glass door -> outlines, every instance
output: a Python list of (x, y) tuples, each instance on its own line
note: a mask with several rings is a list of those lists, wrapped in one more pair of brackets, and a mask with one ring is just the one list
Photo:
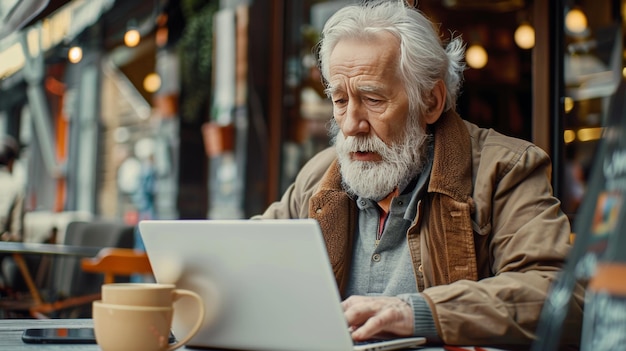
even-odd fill
[(619, 1), (607, 0), (601, 1), (579, 0), (564, 2), (562, 12), (563, 19), (562, 38), (562, 67), (563, 71), (561, 93), (557, 98), (561, 105), (560, 114), (555, 122), (561, 125), (556, 134), (555, 145), (561, 147), (559, 158), (553, 161), (558, 165), (558, 178), (561, 182), (557, 188), (557, 194), (563, 203), (563, 209), (573, 221), (587, 188), (595, 153), (610, 111), (610, 100), (620, 83), (623, 73), (623, 34), (621, 10), (622, 6)]

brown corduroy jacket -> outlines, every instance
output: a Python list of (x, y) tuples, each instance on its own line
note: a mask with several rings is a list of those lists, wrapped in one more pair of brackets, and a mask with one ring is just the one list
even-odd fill
[[(464, 121), (454, 112), (446, 112), (432, 127), (434, 134), (434, 157), (427, 195), (419, 202), (417, 215), (406, 235), (418, 289), (429, 302), (440, 338), (447, 344), (500, 345), (527, 345), (532, 342), (542, 306), (552, 282), (562, 267), (569, 249), (570, 226), (567, 217), (560, 211), (560, 202), (553, 196), (550, 181), (551, 163), (546, 153), (529, 142), (505, 136), (489, 129), (483, 129)], [(358, 210), (354, 201), (341, 187), (341, 177), (334, 150), (330, 148), (317, 155), (306, 164), (280, 201), (272, 204), (260, 218), (315, 218), (320, 224), (340, 291), (344, 291), (350, 270), (353, 236), (357, 222)], [(579, 342), (582, 317), (582, 294), (578, 291), (565, 324), (563, 334), (568, 344)]]

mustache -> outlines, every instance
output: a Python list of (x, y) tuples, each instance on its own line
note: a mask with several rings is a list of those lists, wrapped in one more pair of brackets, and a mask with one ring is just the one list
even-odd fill
[(383, 156), (394, 150), (393, 147), (388, 145), (375, 135), (361, 135), (345, 137), (338, 125), (335, 121), (332, 121), (329, 129), (329, 133), (331, 137), (331, 144), (335, 146), (339, 152), (349, 153), (358, 152), (374, 152), (382, 155)]
[(333, 142), (338, 153), (346, 155), (359, 152), (370, 152), (378, 154), (384, 162), (391, 162), (395, 163), (400, 162), (404, 162), (401, 156), (408, 150), (403, 150), (403, 144), (388, 145), (376, 135), (364, 135), (350, 136), (346, 137), (340, 130)]
[(381, 139), (376, 136), (351, 136), (345, 137), (342, 135), (343, 140), (342, 142), (344, 151), (353, 152), (374, 152), (379, 153), (384, 151), (389, 148)]
[(333, 118), (330, 122), (329, 133), (331, 137), (331, 143), (339, 154), (347, 155), (356, 152), (373, 152), (378, 154), (384, 162), (399, 164), (405, 164), (406, 167), (415, 167), (412, 162), (423, 163), (423, 155), (426, 150), (423, 146), (431, 137), (417, 123), (417, 118), (410, 118), (406, 125), (406, 129), (403, 136), (390, 144), (388, 144), (375, 134), (363, 135), (345, 136), (337, 123)]

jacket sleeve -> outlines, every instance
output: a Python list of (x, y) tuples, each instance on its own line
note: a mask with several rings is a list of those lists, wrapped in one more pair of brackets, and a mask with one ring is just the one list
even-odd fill
[[(440, 337), (447, 344), (475, 344), (529, 345), (534, 338), (541, 310), (552, 283), (556, 278), (563, 265), (570, 248), (569, 240), (570, 230), (569, 221), (560, 208), (560, 202), (553, 196), (550, 181), (551, 164), (548, 156), (540, 148), (528, 143), (518, 143), (511, 148), (509, 139), (494, 138), (489, 141), (493, 145), (483, 145), (481, 161), (474, 165), (475, 186), (473, 195), (476, 206), (475, 223), (476, 242), (485, 244), (476, 246), (477, 256), (487, 257), (483, 265), (491, 270), (477, 281), (461, 280), (450, 284), (426, 288), (423, 293), (431, 308)], [(563, 328), (564, 343), (579, 344), (582, 315), (582, 288), (578, 286), (578, 290), (572, 300), (568, 317)]]
[(295, 181), (291, 184), (283, 194), (280, 200), (273, 203), (269, 206), (263, 214), (252, 217), (252, 219), (278, 219), (301, 218), (308, 218), (309, 200), (317, 188), (322, 177), (333, 161), (337, 157), (334, 148), (330, 147), (313, 156), (301, 169), (296, 177)]

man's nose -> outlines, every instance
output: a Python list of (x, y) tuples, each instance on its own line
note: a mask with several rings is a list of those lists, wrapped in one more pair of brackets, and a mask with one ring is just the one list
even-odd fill
[(351, 100), (348, 104), (344, 120), (341, 126), (342, 131), (345, 136), (352, 136), (360, 134), (369, 132), (369, 124), (367, 120), (367, 114), (362, 105), (359, 101)]

